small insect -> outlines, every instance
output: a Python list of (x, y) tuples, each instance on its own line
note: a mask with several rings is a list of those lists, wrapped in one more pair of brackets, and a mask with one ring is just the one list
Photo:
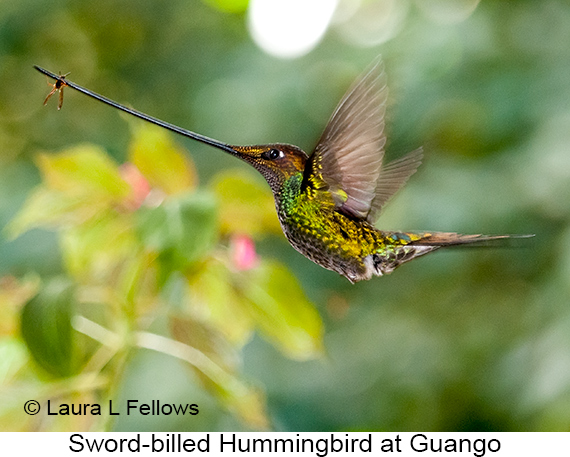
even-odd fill
[(48, 84), (52, 89), (45, 99), (43, 105), (45, 106), (50, 98), (57, 92), (59, 92), (59, 100), (57, 109), (60, 110), (62, 106), (63, 102), (63, 88), (67, 85), (64, 79), (71, 73), (67, 73), (64, 75), (59, 74), (60, 79), (57, 79), (55, 83), (51, 84), (49, 81), (49, 77), (46, 76)]

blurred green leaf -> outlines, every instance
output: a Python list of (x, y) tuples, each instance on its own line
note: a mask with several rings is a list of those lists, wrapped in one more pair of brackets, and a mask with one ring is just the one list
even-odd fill
[(145, 247), (160, 254), (161, 259), (170, 269), (179, 269), (187, 266), (204, 256), (213, 246), (217, 237), (216, 220), (216, 206), (214, 198), (209, 194), (197, 192), (167, 199), (160, 206), (152, 208), (144, 207), (137, 212), (137, 227), (139, 235)]
[(7, 234), (11, 237), (16, 237), (28, 230), (39, 227), (54, 228), (80, 220), (88, 219), (99, 211), (96, 206), (84, 205), (80, 196), (73, 196), (65, 195), (58, 191), (51, 190), (43, 186), (38, 186), (31, 194), (26, 201), (23, 207), (12, 221), (7, 225), (6, 230)]
[(187, 152), (173, 141), (172, 136), (165, 130), (147, 123), (133, 121), (131, 125), (133, 134), (129, 147), (129, 156), (130, 160), (146, 178), (152, 187), (159, 188), (167, 194), (175, 194), (187, 191), (195, 186), (197, 178), (195, 170)]
[(244, 296), (249, 300), (254, 321), (263, 335), (289, 357), (299, 360), (311, 359), (322, 355), (323, 349), (323, 324), (318, 312), (305, 296), (295, 276), (285, 267), (275, 262), (265, 261), (258, 268), (248, 271), (248, 276), (241, 285)]
[(80, 145), (55, 154), (38, 154), (37, 161), (44, 182), (33, 191), (20, 211), (7, 227), (8, 235), (15, 237), (32, 228), (39, 227), (58, 227), (78, 224), (96, 216), (102, 211), (121, 206), (131, 194), (131, 188), (120, 176), (117, 165), (109, 158), (103, 149), (93, 145)]
[(244, 13), (247, 9), (250, 0), (203, 0), (204, 2), (221, 11), (231, 13)]
[(67, 377), (73, 375), (78, 367), (76, 361), (72, 335), (71, 318), (75, 306), (74, 289), (69, 280), (60, 278), (51, 280), (45, 284), (38, 294), (23, 307), (21, 318), (21, 332), (25, 342), (37, 364), (56, 377)]
[(135, 234), (133, 216), (129, 213), (122, 214), (113, 212), (105, 212), (83, 224), (70, 227), (61, 233), (62, 252), (67, 270), (76, 278), (80, 280), (90, 279), (98, 282), (107, 281), (117, 275), (117, 268), (124, 260), (135, 257), (140, 249)]
[(37, 164), (42, 174), (44, 184), (51, 189), (60, 191), (73, 196), (80, 196), (83, 200), (101, 204), (106, 203), (119, 203), (129, 195), (131, 191), (130, 187), (121, 177), (116, 163), (113, 162), (102, 148), (89, 144), (83, 144), (65, 150), (56, 154), (39, 154), (37, 158)]
[(39, 286), (40, 279), (36, 276), (24, 278), (22, 281), (12, 276), (0, 277), (0, 337), (5, 336), (13, 336), (17, 331), (19, 319), (18, 319), (22, 306), (36, 293)]
[(211, 185), (220, 202), (220, 226), (222, 233), (244, 233), (253, 237), (265, 232), (282, 233), (276, 213), (274, 200), (269, 188), (253, 171), (247, 171), (239, 169), (225, 170), (216, 175)]
[(222, 332), (229, 341), (236, 345), (242, 346), (249, 340), (254, 328), (254, 324), (246, 303), (233, 284), (231, 273), (223, 263), (214, 259), (205, 263), (199, 271), (195, 272), (189, 277), (190, 293), (190, 307), (192, 314), (196, 315), (199, 319), (207, 322)]
[(197, 272), (193, 272), (189, 279), (190, 289), (190, 311), (220, 330), (229, 340), (241, 345), (247, 342), (253, 329), (257, 327), (265, 337), (289, 357), (300, 360), (310, 359), (322, 355), (323, 345), (322, 338), (324, 330), (320, 315), (304, 294), (295, 276), (284, 266), (276, 262), (263, 261), (257, 268), (245, 271), (233, 271), (221, 262), (212, 260)]
[(0, 341), (0, 384), (2, 387), (0, 390), (0, 431), (29, 431), (33, 426), (32, 416), (20, 414), (22, 406), (29, 398), (37, 398), (43, 387), (40, 383), (21, 383), (22, 374), (28, 371), (31, 365), (29, 352), (24, 342), (18, 338), (2, 338)]

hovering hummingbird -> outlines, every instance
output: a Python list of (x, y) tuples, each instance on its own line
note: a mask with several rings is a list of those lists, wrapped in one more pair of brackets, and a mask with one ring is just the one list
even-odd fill
[(390, 273), (400, 265), (442, 247), (484, 242), (511, 237), (507, 235), (490, 236), (437, 232), (398, 232), (377, 230), (374, 225), (383, 207), (417, 169), (422, 159), (422, 148), (383, 165), (386, 141), (384, 119), (388, 92), (384, 68), (381, 61), (377, 61), (357, 80), (340, 101), (323, 132), (313, 153), (309, 156), (297, 146), (280, 143), (246, 146), (229, 145), (160, 120), (106, 98), (35, 65), (38, 71), (56, 80), (54, 88), (67, 86), (132, 115), (182, 135), (222, 150), (250, 164), (264, 176), (272, 191), (280, 224), (286, 237), (295, 249), (317, 264), (342, 275), (353, 283)]

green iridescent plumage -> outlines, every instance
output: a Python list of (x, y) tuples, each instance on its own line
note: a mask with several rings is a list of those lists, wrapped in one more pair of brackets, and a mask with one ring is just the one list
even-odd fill
[(278, 216), (285, 235), (293, 247), (319, 265), (343, 275), (353, 283), (391, 272), (401, 264), (445, 246), (476, 243), (508, 237), (502, 236), (462, 235), (454, 233), (434, 232), (409, 233), (379, 231), (374, 225), (384, 205), (405, 183), (421, 163), (422, 151), (418, 149), (399, 159), (384, 165), (383, 160), (386, 141), (384, 119), (387, 96), (386, 76), (382, 64), (379, 60), (364, 73), (342, 99), (328, 123), (312, 155), (308, 155), (298, 147), (279, 143), (255, 146), (237, 146), (226, 144), (157, 119), (119, 104), (39, 67), (37, 69), (58, 82), (130, 114), (185, 136), (220, 149), (249, 163), (265, 177), (274, 195)]
[(278, 213), (284, 232), (291, 244), (306, 256), (318, 264), (343, 275), (353, 282), (369, 278), (373, 273), (365, 259), (377, 257), (376, 262), (384, 265), (384, 274), (396, 267), (394, 263), (409, 257), (412, 247), (406, 247), (409, 243), (420, 240), (423, 235), (386, 232), (381, 232), (365, 221), (349, 217), (336, 210), (333, 198), (326, 199), (314, 193), (300, 191), (303, 175), (300, 173), (288, 179), (283, 186), (283, 192), (278, 203)]

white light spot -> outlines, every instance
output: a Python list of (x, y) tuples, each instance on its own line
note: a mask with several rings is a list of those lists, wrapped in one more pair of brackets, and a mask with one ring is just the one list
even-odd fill
[(256, 44), (269, 54), (283, 58), (292, 58), (299, 57), (307, 53), (315, 47), (324, 35), (330, 23), (337, 4), (339, 0), (251, 0), (249, 7), (249, 30)]
[[(375, 0), (377, 1), (363, 2), (353, 11), (342, 18), (339, 13), (335, 19), (339, 24), (340, 31), (346, 40), (361, 46), (376, 46), (389, 40), (399, 33), (402, 27), (409, 11), (409, 0)], [(354, 7), (356, 3), (351, 4)]]

